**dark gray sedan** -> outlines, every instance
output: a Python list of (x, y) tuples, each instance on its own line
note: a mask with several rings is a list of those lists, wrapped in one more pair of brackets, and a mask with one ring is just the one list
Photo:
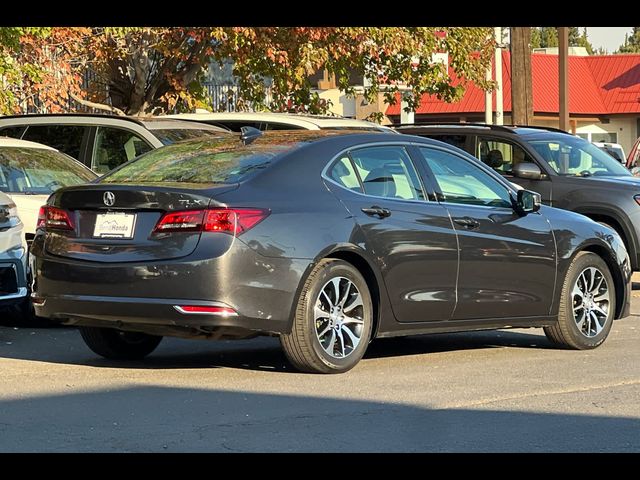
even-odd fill
[(441, 142), (406, 135), (328, 131), (263, 133), (247, 128), (242, 135), (222, 139), (186, 141), (150, 152), (90, 184), (59, 189), (41, 210), (38, 231), (31, 250), (34, 273), (33, 298), (38, 315), (79, 327), (86, 344), (96, 353), (111, 359), (139, 359), (153, 352), (163, 336), (222, 339), (277, 335), (289, 360), (299, 370), (325, 373), (344, 372), (358, 363), (373, 338), (423, 333), (520, 327), (543, 327), (551, 341), (567, 348), (594, 349), (606, 339), (614, 319), (629, 315), (630, 265), (622, 240), (614, 230), (574, 213), (540, 205), (540, 195), (515, 187), (465, 152)]

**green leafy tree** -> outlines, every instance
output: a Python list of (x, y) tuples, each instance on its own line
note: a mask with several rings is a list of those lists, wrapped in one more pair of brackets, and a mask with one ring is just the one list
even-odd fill
[[(275, 111), (304, 111), (312, 113), (323, 113), (328, 107), (313, 89), (308, 77), (323, 67), (335, 76), (338, 87), (349, 95), (355, 92), (349, 81), (351, 74), (367, 77), (364, 97), (374, 102), (379, 92), (383, 92), (388, 103), (395, 104), (398, 92), (407, 103), (407, 109), (416, 109), (423, 94), (434, 94), (448, 102), (461, 98), (468, 82), (472, 81), (483, 88), (490, 88), (493, 83), (485, 81), (484, 72), (490, 64), (494, 46), (493, 30), (488, 28), (416, 27), (409, 28), (391, 27), (322, 27), (318, 28), (302, 27), (281, 28), (273, 27), (231, 29), (217, 55), (220, 60), (228, 56), (234, 60), (234, 74), (239, 80), (240, 95), (256, 108)], [(461, 82), (452, 83), (444, 64), (432, 60), (435, 52), (447, 52), (450, 67)], [(265, 84), (271, 82), (270, 97), (265, 96)]]
[[(547, 48), (558, 47), (558, 36), (557, 27), (532, 27), (531, 32), (531, 48)], [(594, 53), (594, 49), (589, 41), (586, 26), (581, 32), (579, 27), (569, 27), (568, 34), (568, 42), (569, 46), (580, 47), (585, 47), (587, 51), (590, 55)]]
[(640, 53), (640, 27), (634, 27), (630, 35), (625, 35), (625, 40), (623, 44), (619, 47), (616, 53)]
[[(173, 28), (147, 27), (100, 28), (88, 27), (55, 27), (43, 32), (36, 29), (3, 30), (0, 38), (6, 65), (16, 63), (20, 68), (4, 68), (2, 78), (11, 97), (1, 103), (14, 111), (26, 105), (45, 111), (62, 111), (68, 107), (70, 98), (85, 106), (128, 115), (160, 113), (206, 105), (202, 79), (211, 61), (233, 62), (233, 72), (238, 81), (238, 97), (252, 108), (277, 111), (326, 112), (330, 105), (320, 98), (309, 78), (323, 67), (335, 76), (339, 87), (349, 94), (355, 93), (348, 79), (354, 74), (366, 77), (365, 97), (373, 101), (382, 90), (390, 104), (396, 102), (396, 94), (400, 93), (410, 109), (418, 107), (422, 94), (434, 94), (449, 102), (461, 97), (469, 81), (483, 88), (492, 88), (492, 82), (485, 81), (484, 72), (490, 64), (494, 45), (492, 28), (428, 27), (286, 27), (177, 27)], [(457, 78), (452, 82), (445, 65), (432, 59), (436, 52), (448, 52), (448, 64)]]

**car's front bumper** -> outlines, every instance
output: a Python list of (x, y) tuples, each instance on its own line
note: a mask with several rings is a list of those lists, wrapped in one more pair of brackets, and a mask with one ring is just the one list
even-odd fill
[(28, 295), (27, 270), (27, 251), (25, 247), (16, 248), (0, 254), (0, 306), (6, 306), (22, 302)]

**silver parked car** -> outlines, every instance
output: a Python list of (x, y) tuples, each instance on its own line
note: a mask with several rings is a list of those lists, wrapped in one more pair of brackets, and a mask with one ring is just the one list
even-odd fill
[(16, 205), (10, 197), (0, 191), (0, 308), (12, 305), (21, 305), (27, 302), (28, 297), (27, 278), (27, 249), (23, 229), (23, 225), (19, 217)]

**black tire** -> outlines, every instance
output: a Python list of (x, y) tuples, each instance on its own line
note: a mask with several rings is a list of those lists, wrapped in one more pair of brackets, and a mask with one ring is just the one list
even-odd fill
[[(281, 334), (280, 341), (286, 356), (293, 366), (300, 371), (314, 373), (340, 373), (348, 371), (358, 363), (366, 351), (371, 335), (373, 323), (373, 308), (371, 295), (365, 279), (354, 266), (344, 261), (336, 259), (323, 259), (315, 266), (304, 285), (296, 309), (291, 334)], [(362, 323), (358, 328), (360, 333), (359, 342), (355, 348), (341, 358), (328, 354), (322, 345), (316, 330), (318, 326), (314, 317), (314, 307), (323, 289), (331, 280), (340, 277), (349, 280), (356, 288), (362, 298), (362, 307), (357, 307)], [(345, 340), (342, 340), (342, 351), (345, 352)], [(344, 311), (349, 310), (346, 301)]]
[[(615, 285), (610, 270), (602, 258), (592, 252), (580, 252), (576, 256), (569, 268), (563, 283), (559, 307), (558, 324), (544, 328), (545, 335), (553, 343), (564, 348), (583, 350), (596, 348), (604, 342), (612, 327), (616, 304)], [(610, 299), (605, 322), (601, 331), (593, 336), (588, 336), (581, 331), (574, 316), (574, 300), (572, 292), (580, 274), (588, 267), (594, 267), (601, 272), (609, 292)]]
[(89, 348), (95, 353), (111, 360), (139, 360), (145, 357), (154, 351), (161, 341), (163, 337), (136, 332), (127, 332), (108, 328), (86, 327), (78, 327), (84, 341)]
[(14, 310), (18, 319), (17, 327), (46, 328), (59, 327), (61, 323), (42, 317), (36, 316), (34, 307), (29, 296), (14, 307)]

